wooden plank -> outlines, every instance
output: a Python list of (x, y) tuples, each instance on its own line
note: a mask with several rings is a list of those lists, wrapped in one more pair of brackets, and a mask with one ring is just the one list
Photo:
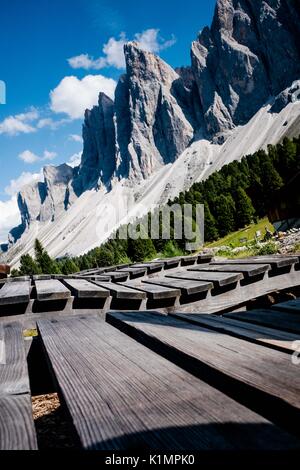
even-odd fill
[(286, 331), (299, 334), (300, 332), (300, 323), (299, 319), (297, 315), (287, 313), (273, 310), (265, 310), (261, 309), (261, 310), (246, 311), (244, 312), (228, 313), (224, 315), (226, 317), (257, 324), (269, 327), (274, 329)]
[(37, 300), (40, 301), (58, 300), (67, 299), (71, 296), (71, 291), (58, 280), (53, 279), (45, 281), (43, 280), (35, 282), (36, 289), (37, 295)]
[(10, 277), (4, 280), (6, 283), (10, 283), (21, 282), (31, 281), (31, 277), (29, 276), (19, 276), (17, 277)]
[(145, 267), (129, 267), (125, 268), (122, 268), (117, 270), (116, 272), (120, 273), (128, 273), (132, 276), (142, 276), (146, 274), (147, 272), (147, 268)]
[(32, 415), (32, 407), (30, 394), (25, 395), (7, 396), (0, 396), (0, 450), (37, 450), (37, 443), (35, 430)]
[(291, 426), (295, 429), (299, 427), (300, 407), (300, 381), (299, 366), (292, 363), (290, 355), (255, 344), (196, 325), (190, 324), (173, 317), (155, 315), (148, 312), (141, 312), (137, 314), (117, 312), (108, 313), (107, 319), (127, 332), (150, 346), (155, 346), (155, 350), (166, 355), (173, 360), (180, 361), (181, 366), (201, 375), (214, 377), (221, 387), (230, 385), (233, 392), (243, 386), (244, 393), (254, 404), (260, 406), (264, 401), (275, 420), (283, 420), (287, 426)]
[(30, 391), (29, 381), (24, 343), (21, 324), (17, 322), (5, 323), (0, 323), (0, 341), (2, 344), (0, 362), (0, 395), (15, 395), (29, 393)]
[(281, 268), (291, 266), (299, 261), (297, 257), (292, 257), (281, 256), (277, 257), (273, 256), (262, 256), (260, 257), (252, 257), (244, 259), (225, 260), (221, 261), (214, 261), (210, 264), (215, 265), (221, 265), (227, 264), (234, 265), (239, 264), (237, 265), (252, 264), (252, 265), (259, 264), (270, 264), (274, 268)]
[(140, 290), (146, 293), (148, 298), (155, 300), (160, 299), (174, 298), (180, 296), (181, 292), (179, 289), (163, 287), (158, 285), (152, 284), (147, 284), (141, 281), (137, 280), (131, 280), (121, 285), (133, 288), (137, 290)]
[(170, 273), (171, 274), (166, 273), (165, 276), (168, 277), (192, 280), (208, 281), (212, 282), (217, 287), (221, 287), (235, 283), (242, 279), (243, 275), (241, 273), (237, 273), (229, 274), (231, 273), (211, 272), (206, 272), (194, 271), (190, 270), (184, 271), (178, 271)]
[(55, 323), (46, 320), (38, 321), (39, 331), (66, 405), (71, 416), (82, 445), (86, 449), (111, 450), (149, 449), (157, 451), (162, 450), (244, 450), (283, 450), (299, 448), (299, 441), (260, 416), (235, 401), (219, 391), (141, 345), (109, 325), (94, 318), (86, 319), (59, 320)]
[(105, 277), (107, 277), (107, 275), (110, 279), (108, 280), (123, 282), (121, 281), (126, 281), (129, 277), (129, 273), (127, 272), (109, 271), (105, 272)]
[(212, 261), (213, 257), (213, 255), (206, 253), (202, 253), (198, 254), (198, 263), (208, 262), (206, 263), (208, 263)]
[(74, 295), (79, 298), (106, 298), (110, 296), (110, 291), (99, 286), (84, 279), (65, 279), (64, 281), (65, 285), (69, 288)]
[(175, 317), (199, 325), (246, 340), (254, 342), (258, 344), (291, 354), (295, 352), (297, 348), (294, 342), (300, 340), (300, 335), (290, 333), (240, 321), (225, 317), (220, 317), (216, 315), (171, 313), (169, 314)]
[[(165, 269), (169, 269), (173, 267), (178, 267), (180, 263), (180, 258), (168, 258), (166, 259), (160, 259), (157, 261), (164, 263), (164, 265)], [(156, 263), (156, 261), (153, 262)]]
[(132, 267), (137, 268), (142, 268), (146, 269), (148, 274), (154, 272), (161, 271), (164, 267), (164, 263), (162, 262), (152, 262), (150, 263), (144, 263), (138, 264), (138, 263), (133, 265)]
[(273, 310), (286, 311), (284, 312), (293, 313), (299, 314), (300, 312), (300, 298), (277, 304), (276, 304), (272, 306)]
[(137, 290), (126, 286), (122, 284), (115, 284), (111, 282), (94, 281), (96, 285), (98, 285), (109, 291), (112, 296), (118, 299), (145, 299), (146, 297), (146, 293)]
[(33, 275), (32, 278), (34, 281), (41, 280), (48, 280), (52, 279), (52, 275), (49, 275), (43, 274), (41, 275)]
[(217, 265), (211, 264), (207, 267), (202, 268), (203, 271), (220, 272), (238, 272), (243, 273), (245, 277), (253, 277), (258, 275), (263, 274), (271, 269), (271, 266), (268, 264), (245, 264), (247, 265), (239, 264), (234, 265), (226, 264), (222, 263), (222, 265)]
[(23, 282), (13, 282), (5, 283), (0, 290), (0, 305), (10, 305), (24, 303), (28, 303), (30, 299), (30, 284), (27, 280)]
[(182, 267), (183, 266), (192, 265), (198, 263), (199, 257), (199, 255), (193, 255), (191, 256), (184, 256), (180, 257)]
[(213, 284), (209, 282), (199, 281), (195, 281), (182, 279), (175, 279), (164, 277), (153, 277), (155, 278), (144, 279), (143, 282), (150, 284), (154, 284), (166, 287), (179, 289), (186, 295), (190, 295), (199, 293), (207, 291), (213, 288)]

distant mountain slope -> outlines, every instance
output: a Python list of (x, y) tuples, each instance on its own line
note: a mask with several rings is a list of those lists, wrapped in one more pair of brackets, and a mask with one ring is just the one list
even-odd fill
[[(10, 233), (10, 248), (5, 258), (13, 264), (18, 261), (20, 255), (30, 250), (34, 239), (37, 235), (52, 255), (80, 254), (101, 243), (117, 225), (111, 210), (105, 210), (105, 205), (118, 206), (129, 196), (130, 213), (125, 219), (133, 217), (140, 207), (145, 213), (154, 205), (165, 202), (196, 181), (204, 178), (223, 165), (270, 143), (276, 143), (285, 135), (296, 134), (299, 130), (300, 101), (292, 102), (299, 87), (291, 88), (294, 81), (300, 78), (300, 9), (298, 0), (218, 0), (211, 28), (205, 28), (191, 47), (191, 66), (174, 70), (154, 54), (141, 50), (136, 42), (125, 45), (126, 73), (119, 79), (114, 102), (100, 92), (98, 105), (86, 113), (83, 128), (84, 147), (80, 166), (72, 169), (66, 165), (45, 168), (45, 182), (23, 188), (18, 197), (23, 224)], [(119, 210), (125, 216), (125, 207)]]

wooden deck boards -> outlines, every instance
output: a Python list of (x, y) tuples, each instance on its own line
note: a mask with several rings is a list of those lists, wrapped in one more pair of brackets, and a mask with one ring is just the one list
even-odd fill
[(30, 394), (24, 394), (26, 395), (4, 396), (0, 396), (0, 451), (5, 450), (37, 450), (37, 440), (32, 415), (32, 407)]
[(236, 391), (242, 384), (245, 396), (250, 400), (255, 397), (254, 403), (258, 406), (264, 402), (266, 406), (272, 406), (271, 412), (273, 419), (284, 420), (286, 426), (291, 426), (297, 430), (300, 416), (300, 376), (297, 366), (292, 363), (290, 355), (255, 344), (200, 326), (191, 324), (173, 317), (165, 317), (153, 314), (140, 312), (134, 315), (130, 313), (113, 312), (108, 314), (108, 321), (130, 333), (135, 337), (140, 338), (149, 346), (153, 345), (157, 351), (180, 362), (181, 366), (189, 370), (191, 368), (201, 375), (205, 372), (206, 377), (213, 373), (215, 380), (222, 378), (221, 385), (231, 382)]
[(183, 279), (197, 281), (197, 280), (204, 281), (209, 281), (213, 282), (214, 286), (221, 287), (238, 282), (244, 276), (240, 273), (236, 273), (230, 274), (231, 273), (208, 272), (192, 271), (191, 268), (189, 270), (185, 270), (173, 272), (165, 275), (167, 277)]
[(78, 279), (70, 279), (63, 281), (66, 285), (76, 297), (81, 298), (107, 298), (110, 294), (109, 290), (103, 288), (94, 284), (83, 279), (82, 280)]
[(280, 330), (286, 331), (299, 334), (300, 332), (300, 318), (292, 312), (292, 314), (271, 309), (269, 310), (265, 310), (261, 309), (261, 310), (246, 311), (244, 312), (228, 313), (223, 316), (248, 322), (253, 323), (275, 329)]
[(131, 280), (122, 284), (122, 285), (133, 288), (137, 290), (140, 290), (146, 293), (148, 298), (155, 300), (159, 299), (163, 299), (172, 298), (180, 296), (181, 291), (178, 289), (169, 287), (165, 287), (153, 284), (149, 284), (138, 280)]
[(22, 328), (19, 323), (13, 322), (11, 323), (0, 324), (0, 430), (0, 450), (28, 450), (37, 448), (36, 436), (33, 422), (29, 380)]
[(254, 264), (252, 265), (259, 264), (269, 264), (275, 268), (281, 268), (295, 264), (298, 262), (298, 258), (291, 256), (263, 256), (259, 257), (252, 257), (244, 259), (229, 260), (221, 261), (212, 261), (211, 265), (216, 265), (225, 264), (234, 265), (239, 264), (243, 265)]
[(71, 296), (71, 291), (58, 280), (52, 280), (43, 280), (35, 281), (36, 290), (37, 296), (37, 300), (40, 301), (58, 300), (67, 299)]
[(268, 347), (291, 354), (293, 354), (297, 348), (294, 342), (300, 340), (300, 334), (291, 333), (273, 329), (254, 324), (232, 319), (233, 318), (222, 317), (210, 314), (207, 315), (203, 314), (187, 314), (173, 313), (172, 316), (202, 326), (230, 335)]
[(271, 266), (268, 264), (232, 264), (234, 265), (223, 263), (221, 264), (211, 264), (207, 267), (203, 267), (202, 271), (221, 272), (233, 272), (242, 273), (246, 277), (254, 277), (265, 273), (271, 269)]
[(169, 287), (179, 289), (186, 295), (190, 295), (208, 291), (213, 287), (213, 283), (202, 281), (193, 281), (182, 279), (176, 279), (164, 277), (153, 277), (155, 278), (144, 279), (143, 282), (149, 284), (156, 284), (165, 287)]
[(30, 298), (30, 284), (29, 280), (24, 282), (9, 282), (4, 284), (0, 291), (0, 305), (10, 305), (22, 303), (28, 303)]
[(268, 421), (222, 393), (131, 339), (111, 326), (91, 317), (53, 322), (44, 319), (38, 322), (39, 331), (65, 402), (68, 408), (82, 445), (85, 449), (124, 450), (136, 449), (145, 450), (243, 450), (278, 450), (299, 449), (299, 440), (284, 432)]
[(128, 287), (120, 283), (121, 284), (116, 284), (109, 282), (103, 282), (95, 281), (95, 284), (100, 286), (110, 291), (111, 295), (119, 299), (145, 299), (146, 297), (146, 293), (142, 292), (130, 287)]

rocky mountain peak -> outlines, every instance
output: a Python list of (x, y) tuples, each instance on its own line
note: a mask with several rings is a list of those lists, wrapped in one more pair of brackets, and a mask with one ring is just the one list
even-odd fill
[(300, 29), (299, 2), (292, 0), (218, 0), (211, 28), (205, 28), (192, 45), (192, 64), (203, 109), (206, 130), (211, 137), (241, 124), (245, 124), (270, 97), (278, 94), (300, 76), (300, 56), (299, 37)]
[[(47, 167), (44, 172), (44, 182), (28, 186), (21, 191), (18, 198), (22, 221), (20, 230), (12, 230), (12, 238), (16, 238), (34, 222), (54, 221), (58, 215), (68, 210), (77, 197), (88, 190), (103, 189), (103, 193), (109, 194), (114, 182), (122, 181), (132, 188), (143, 182), (166, 165), (176, 164), (178, 159), (198, 144), (197, 139), (206, 139), (205, 145), (199, 145), (199, 151), (193, 151), (194, 159), (190, 166), (195, 168), (207, 160), (201, 153), (211, 149), (211, 143), (227, 144), (236, 126), (244, 126), (261, 110), (271, 103), (268, 114), (279, 113), (292, 100), (293, 92), (291, 86), (294, 81), (300, 79), (300, 0), (218, 0), (211, 27), (205, 27), (193, 43), (191, 49), (191, 65), (174, 70), (158, 56), (142, 49), (137, 42), (130, 42), (124, 45), (126, 73), (120, 77), (116, 88), (114, 101), (103, 93), (99, 94), (98, 104), (86, 112), (83, 125), (83, 151), (80, 168), (72, 169), (66, 165), (57, 168)], [(210, 168), (220, 168), (227, 158), (220, 157), (219, 161), (210, 161)], [(240, 158), (239, 152), (234, 149), (235, 158)], [(193, 176), (188, 176), (188, 182), (192, 184)]]

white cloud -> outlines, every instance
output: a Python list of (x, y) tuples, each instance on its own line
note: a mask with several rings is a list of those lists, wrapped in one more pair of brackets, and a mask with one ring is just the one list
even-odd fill
[(4, 202), (0, 200), (0, 215), (1, 213), (0, 222), (0, 243), (6, 242), (8, 235), (9, 231), (14, 227), (15, 227), (21, 223), (20, 213), (18, 208), (17, 199), (15, 195), (9, 200)]
[(38, 121), (37, 126), (38, 129), (49, 128), (52, 130), (56, 130), (57, 129), (61, 126), (70, 122), (70, 119), (65, 119), (67, 118), (61, 119), (56, 121), (51, 118), (43, 118)]
[(104, 59), (104, 67), (111, 66), (120, 69), (125, 68), (124, 46), (127, 41), (125, 33), (121, 33), (119, 39), (115, 39), (114, 37), (110, 38), (108, 42), (104, 45), (103, 50), (104, 54), (105, 54), (104, 58), (100, 58), (99, 60)]
[[(92, 69), (95, 70), (99, 70), (108, 67), (114, 67), (118, 69), (125, 69), (124, 46), (128, 40), (125, 33), (121, 33), (119, 38), (111, 37), (103, 47), (104, 56), (95, 59), (87, 54), (82, 54), (68, 59), (68, 63), (72, 68), (77, 69), (82, 68), (88, 70)], [(159, 34), (159, 29), (150, 28), (140, 33), (136, 33), (133, 39), (138, 42), (141, 48), (147, 51), (157, 53), (172, 46), (176, 43), (176, 39), (173, 34), (170, 39), (164, 40)]]
[(45, 150), (43, 154), (43, 157), (41, 157), (41, 160), (52, 160), (56, 158), (57, 154), (56, 152), (52, 152)]
[(23, 133), (28, 134), (36, 131), (36, 128), (32, 124), (33, 121), (37, 120), (39, 116), (39, 112), (35, 108), (31, 108), (30, 111), (13, 116), (9, 116), (3, 120), (0, 124), (0, 134), (5, 134), (13, 136)]
[(25, 163), (30, 164), (32, 164), (36, 162), (40, 159), (37, 155), (32, 152), (28, 150), (26, 150), (19, 154), (19, 158)]
[(51, 91), (50, 95), (51, 105), (51, 110), (56, 113), (65, 113), (72, 119), (79, 119), (83, 118), (85, 110), (92, 107), (97, 103), (99, 92), (103, 92), (113, 99), (116, 83), (113, 79), (105, 77), (101, 75), (87, 75), (81, 80), (74, 76), (69, 76), (64, 78), (55, 89)]
[(17, 201), (17, 193), (26, 185), (35, 182), (43, 180), (43, 174), (41, 169), (40, 173), (34, 173), (24, 172), (16, 179), (11, 180), (9, 184), (5, 189), (5, 193), (12, 197), (7, 201), (0, 201), (0, 243), (7, 241), (7, 237), (10, 230), (15, 227), (19, 225), (21, 222), (20, 212), (19, 211)]
[(75, 142), (77, 142), (82, 143), (83, 142), (83, 138), (79, 135), (76, 134), (72, 134), (70, 135), (68, 140)]
[(87, 54), (81, 54), (78, 56), (76, 56), (68, 59), (69, 64), (72, 68), (77, 69), (78, 69), (82, 68), (87, 70), (90, 69), (94, 69), (98, 70), (99, 69), (104, 68), (106, 63), (105, 58), (101, 58), (96, 60), (91, 57)]
[(79, 166), (79, 165), (81, 161), (81, 157), (82, 153), (80, 152), (72, 155), (67, 163), (70, 166), (74, 168), (74, 167)]
[(38, 162), (36, 161), (40, 161), (53, 160), (57, 155), (57, 153), (48, 151), (49, 150), (45, 150), (42, 156), (39, 156), (29, 150), (26, 150), (19, 154), (19, 158), (25, 163), (28, 164), (32, 164)]
[(10, 196), (13, 196), (17, 194), (25, 185), (30, 184), (34, 182), (41, 181), (43, 180), (43, 173), (42, 168), (39, 173), (22, 172), (22, 174), (16, 179), (12, 179), (9, 184), (5, 189), (5, 193)]
[(173, 34), (169, 40), (165, 40), (159, 36), (159, 29), (152, 29), (154, 28), (143, 31), (142, 33), (135, 33), (135, 39), (139, 44), (142, 49), (151, 52), (157, 53), (168, 48), (172, 46), (176, 43), (176, 39)]

